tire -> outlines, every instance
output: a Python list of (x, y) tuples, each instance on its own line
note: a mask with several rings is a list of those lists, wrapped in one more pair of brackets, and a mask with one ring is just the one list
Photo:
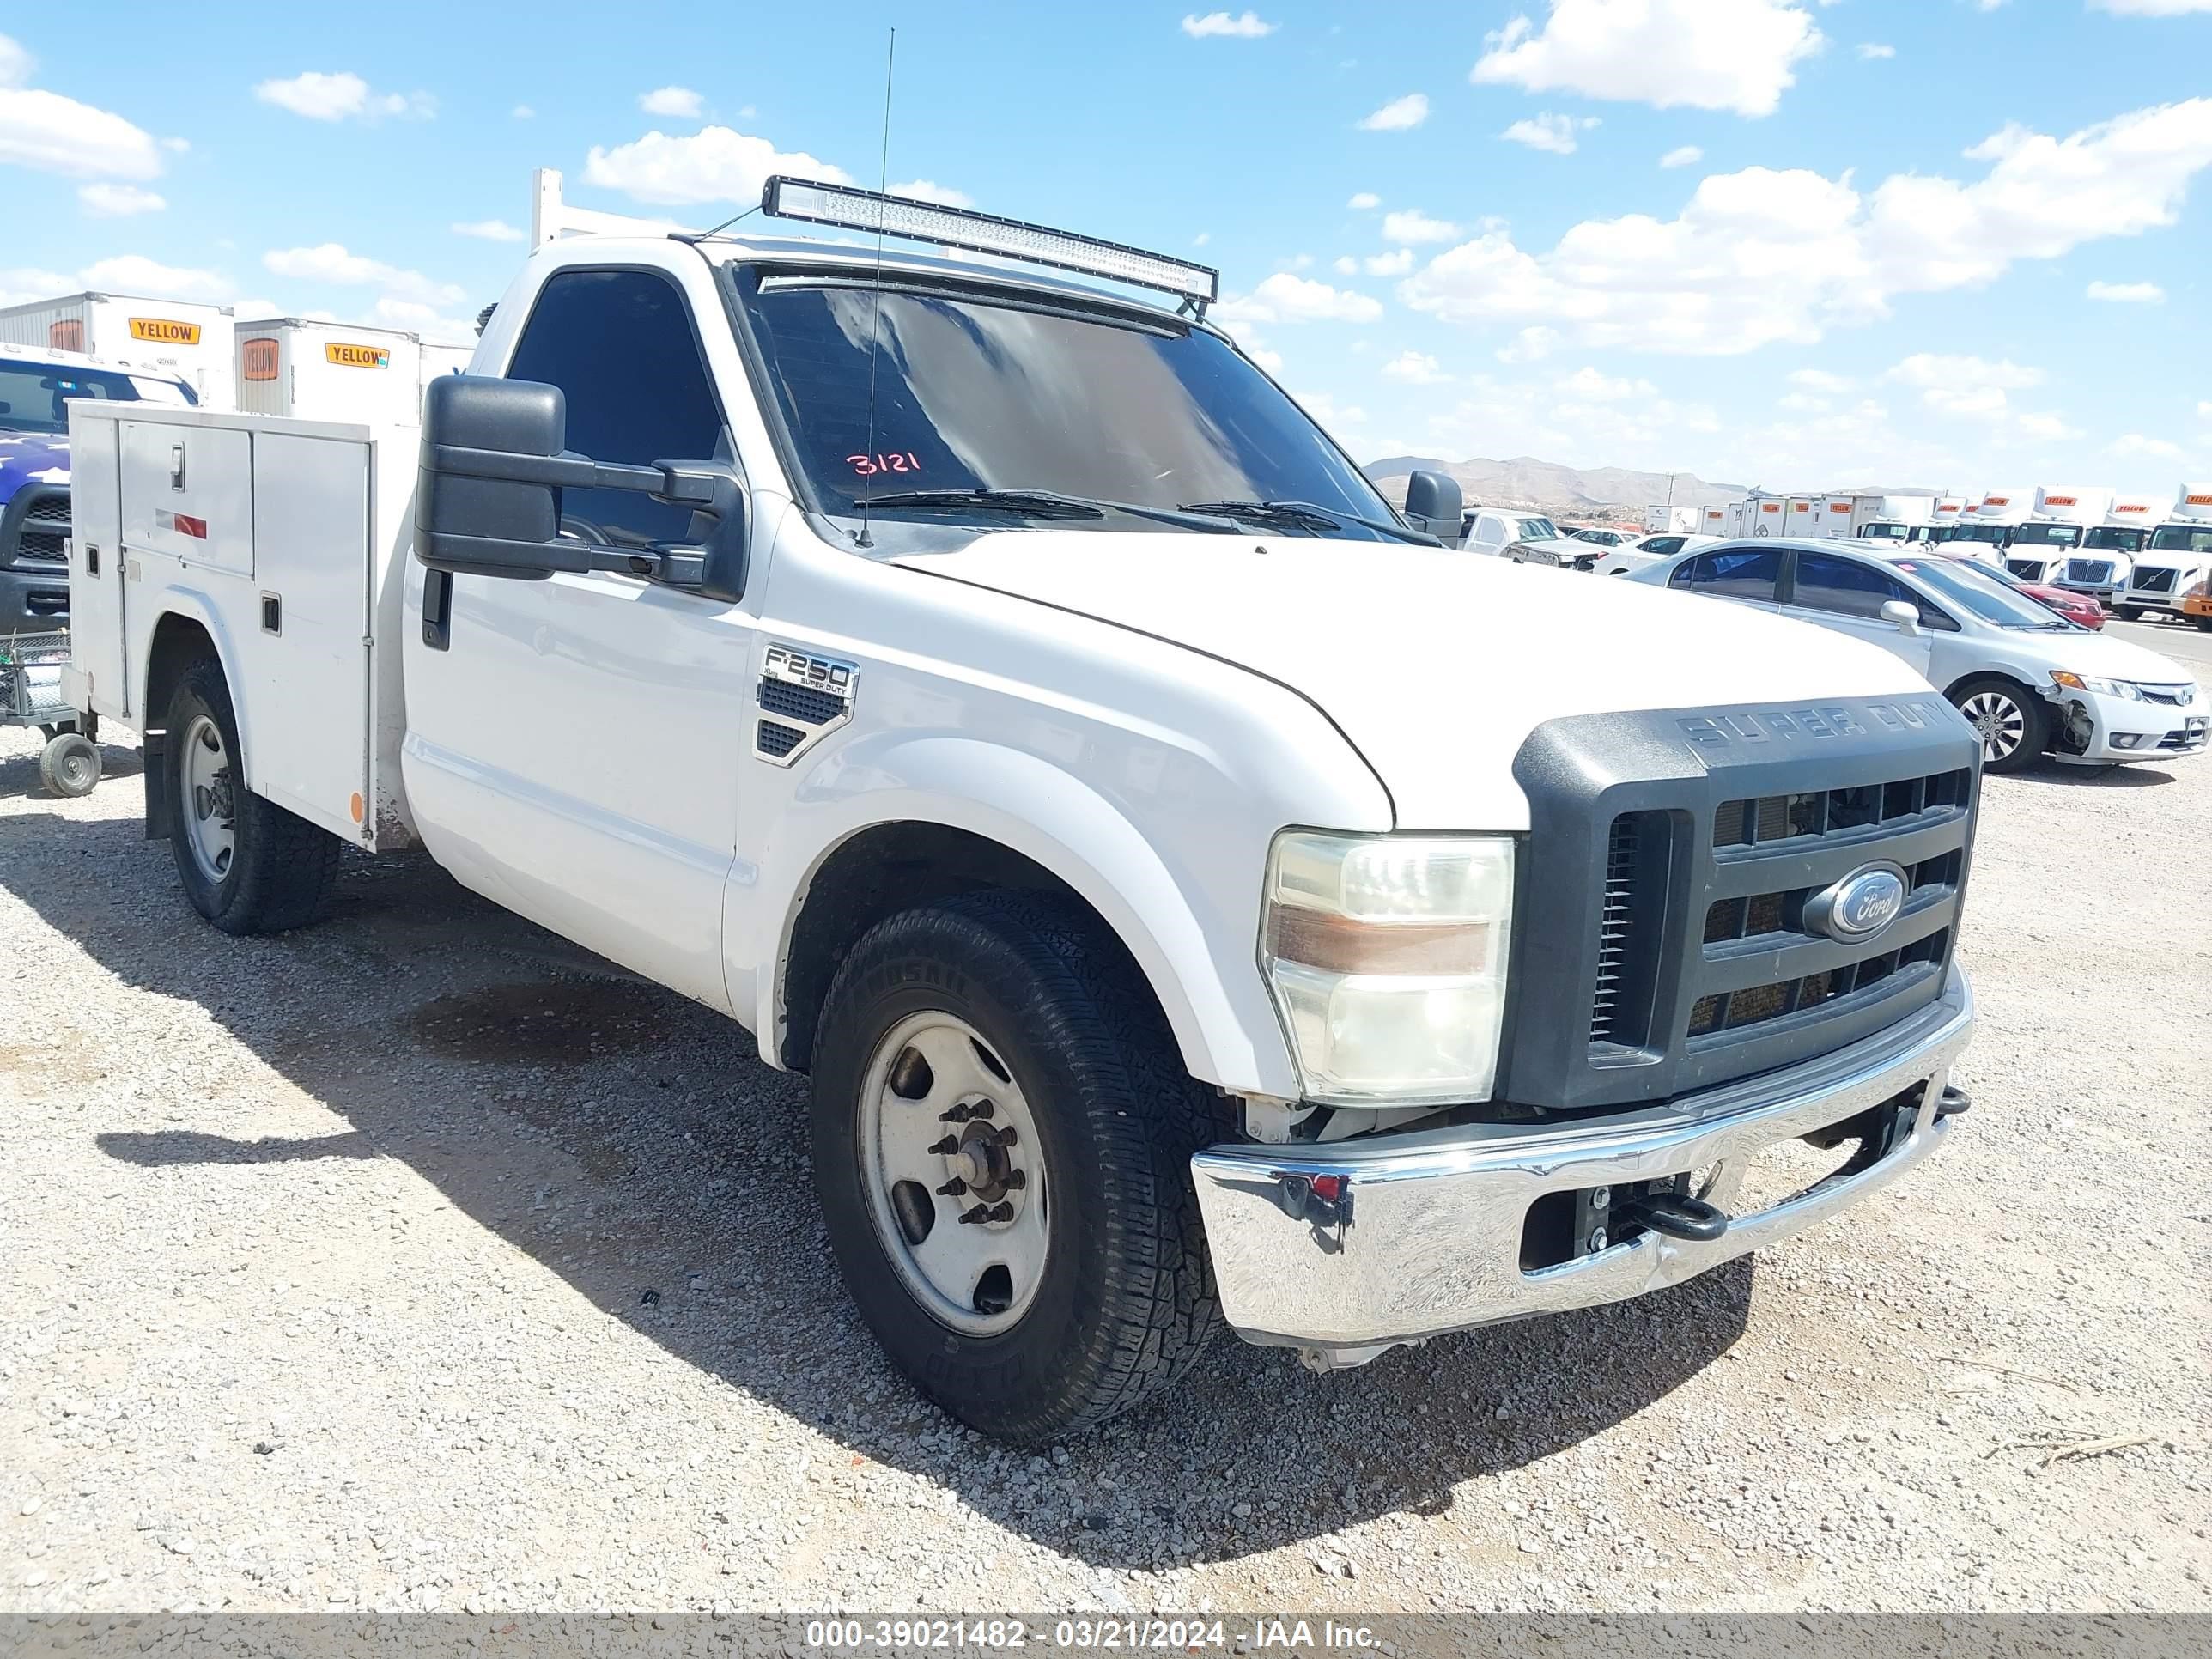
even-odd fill
[[(241, 786), (235, 772), (240, 749), (231, 697), (219, 663), (205, 659), (185, 672), (173, 697), (167, 716), (167, 782), (172, 793), (172, 850), (181, 884), (193, 908), (220, 930), (236, 935), (278, 933), (310, 924), (325, 912), (335, 880), (342, 845), (337, 838)], [(211, 851), (225, 832), (229, 842), (217, 857)]]
[(1965, 682), (1952, 691), (1951, 699), (1982, 736), (1984, 771), (1998, 774), (2017, 773), (2037, 763), (2050, 742), (2050, 715), (2043, 701), (2014, 681), (1997, 676), (1984, 676)]
[(2144, 614), (2142, 607), (2131, 605), (2116, 605), (2112, 607), (2112, 614), (2121, 620), (2132, 623), (2140, 621)]
[(2212, 615), (2199, 614), (2190, 618), (2199, 630), (2212, 633)]
[[(1223, 1136), (1212, 1095), (1188, 1077), (1164, 1020), (1135, 967), (1074, 908), (1038, 895), (970, 895), (888, 918), (860, 939), (832, 981), (815, 1050), (811, 1134), (815, 1180), (842, 1276), (862, 1315), (894, 1362), (928, 1397), (980, 1432), (1020, 1444), (1048, 1440), (1133, 1407), (1188, 1371), (1218, 1322), (1218, 1305), (1189, 1169), (1191, 1153)], [(1026, 1186), (997, 1199), (1016, 1216), (991, 1221), (1016, 1253), (1042, 1239), (1042, 1257), (1015, 1267), (988, 1296), (998, 1265), (983, 1271), (965, 1309), (925, 1278), (930, 1242), (988, 1252), (994, 1242), (982, 1229), (938, 1240), (938, 1227), (963, 1228), (962, 1206), (981, 1209), (976, 1188), (950, 1196), (920, 1180), (897, 1180), (890, 1141), (906, 1121), (969, 1137), (976, 1125), (897, 1116), (974, 1097), (957, 1094), (964, 1059), (945, 1054), (949, 1020), (973, 1033), (976, 1061), (1005, 1078), (984, 1096), (1000, 1101), (994, 1124), (1024, 1113), (1036, 1130), (1031, 1154), (1012, 1144)], [(945, 1077), (926, 1065), (915, 1075), (906, 1032), (941, 1055)]]
[(70, 730), (51, 737), (39, 757), (41, 782), (50, 794), (64, 798), (81, 797), (90, 793), (101, 775), (101, 757), (96, 746), (85, 738)]

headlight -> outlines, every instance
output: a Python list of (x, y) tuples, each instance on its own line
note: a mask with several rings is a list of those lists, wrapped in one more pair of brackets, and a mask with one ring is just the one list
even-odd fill
[(1514, 873), (1514, 843), (1504, 837), (1352, 836), (1295, 831), (1279, 836), (1271, 852), (1260, 955), (1310, 1100), (1327, 1104), (1414, 1106), (1484, 1099), (1492, 1089), (1504, 1008)]
[(2133, 683), (2081, 676), (2063, 671), (2055, 671), (2053, 676), (2054, 681), (2059, 685), (2098, 695), (2133, 701), (2144, 701), (2139, 687)]

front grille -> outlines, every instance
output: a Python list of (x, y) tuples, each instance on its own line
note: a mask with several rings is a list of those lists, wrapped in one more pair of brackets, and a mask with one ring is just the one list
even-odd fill
[(2006, 569), (2014, 576), (2024, 580), (2035, 581), (2039, 580), (2043, 564), (2041, 561), (2015, 559), (2006, 561)]
[(2186, 728), (2167, 733), (2158, 744), (2159, 750), (2173, 751), (2189, 751), (2205, 745), (2209, 738), (2206, 731), (2201, 728), (2192, 731)]
[(1971, 771), (1962, 769), (1919, 777), (1838, 789), (1725, 801), (1714, 816), (1713, 842), (1716, 851), (1734, 847), (1759, 846), (1804, 837), (1820, 837), (1853, 829), (1891, 823), (1932, 811), (1963, 805), (1971, 786)]
[(2194, 688), (2188, 684), (2161, 685), (2141, 684), (2136, 686), (2146, 702), (2167, 706), (2186, 706), (2192, 699)]
[(1639, 836), (1640, 815), (1626, 814), (1616, 818), (1610, 829), (1605, 888), (1601, 903), (1597, 981), (1592, 1006), (1590, 1032), (1592, 1043), (1616, 1042), (1620, 1037), (1622, 1014), (1623, 975), (1633, 922), (1633, 879)]
[(2112, 565), (2109, 561), (2076, 559), (2068, 562), (2066, 580), (2070, 583), (2094, 585), (2107, 584), (2112, 580)]
[(2130, 591), (2153, 593), (2171, 594), (2177, 573), (2172, 568), (2138, 568), (2134, 574), (2130, 585)]
[(1874, 989), (1906, 968), (1942, 963), (1948, 952), (1949, 933), (1945, 928), (1901, 947), (1859, 960), (1843, 968), (1701, 998), (1692, 1006), (1686, 1034), (1693, 1038), (1759, 1025)]
[(23, 491), (20, 506), (11, 502), (5, 519), (12, 526), (13, 550), (0, 544), (0, 567), (14, 562), (66, 565), (67, 542), (72, 531), (70, 495), (65, 487), (33, 486)]

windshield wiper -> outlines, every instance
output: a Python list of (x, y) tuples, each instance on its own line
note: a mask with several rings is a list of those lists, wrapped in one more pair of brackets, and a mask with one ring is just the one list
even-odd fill
[(1439, 544), (1437, 538), (1395, 524), (1328, 508), (1305, 501), (1254, 500), (1184, 504), (1184, 511), (1211, 514), (1255, 522), (1263, 522), (1321, 531), (1341, 529), (1347, 524), (1358, 526), (1408, 542), (1430, 545)]
[(1039, 519), (1096, 519), (1115, 513), (1212, 533), (1236, 534), (1235, 526), (1193, 513), (1043, 490), (979, 488), (971, 489), (913, 490), (872, 495), (868, 501), (871, 507), (1003, 511)]

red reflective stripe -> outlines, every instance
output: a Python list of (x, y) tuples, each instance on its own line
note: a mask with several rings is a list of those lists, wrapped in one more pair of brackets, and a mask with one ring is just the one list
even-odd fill
[(208, 525), (204, 519), (177, 514), (174, 517), (175, 528), (179, 533), (200, 539), (205, 539), (208, 535)]

